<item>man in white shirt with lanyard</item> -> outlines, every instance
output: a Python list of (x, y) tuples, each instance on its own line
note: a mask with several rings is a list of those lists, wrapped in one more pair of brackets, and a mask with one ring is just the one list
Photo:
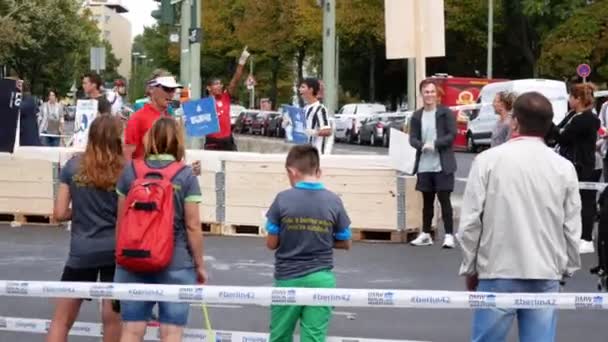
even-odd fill
[(320, 154), (331, 154), (331, 136), (333, 132), (329, 119), (327, 110), (323, 104), (321, 104), (317, 98), (320, 88), (320, 84), (319, 80), (312, 78), (306, 78), (300, 83), (299, 92), (302, 97), (307, 104), (304, 108), (303, 112), (306, 120), (306, 132), (309, 138), (309, 143), (317, 148)]

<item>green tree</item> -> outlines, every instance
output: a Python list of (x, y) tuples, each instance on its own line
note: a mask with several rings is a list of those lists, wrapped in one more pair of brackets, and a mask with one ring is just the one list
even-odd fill
[(608, 80), (608, 26), (608, 1), (599, 1), (585, 8), (580, 9), (549, 34), (544, 41), (539, 62), (541, 74), (545, 76), (570, 80), (575, 74), (576, 66), (581, 63), (589, 63), (594, 71), (591, 77), (599, 82)]
[(143, 35), (139, 43), (143, 48), (140, 53), (145, 54), (148, 59), (152, 59), (154, 64), (169, 71), (170, 72), (175, 75), (179, 75), (180, 67), (180, 48), (178, 43), (170, 43), (169, 36), (171, 32), (175, 32), (177, 31), (170, 26), (157, 24), (152, 27), (146, 27), (144, 30)]
[(507, 29), (505, 30), (508, 47), (518, 55), (511, 54), (511, 62), (520, 64), (524, 74), (538, 76), (539, 72), (537, 61), (540, 55), (544, 39), (558, 26), (571, 16), (576, 10), (586, 6), (587, 0), (522, 0), (518, 1), (502, 0), (502, 8), (504, 15), (503, 22)]
[(337, 10), (337, 23), (341, 47), (365, 58), (358, 58), (361, 68), (358, 70), (365, 70), (367, 65), (368, 75), (367, 79), (369, 88), (362, 87), (362, 92), (368, 89), (367, 98), (371, 101), (376, 101), (376, 72), (378, 64), (378, 57), (382, 56), (379, 52), (384, 46), (385, 37), (384, 34), (384, 0), (345, 0), (338, 3)]
[[(31, 0), (18, 3), (19, 9), (11, 14), (10, 19), (19, 24), (14, 27), (17, 31), (16, 35), (21, 37), (19, 44), (8, 44), (8, 48), (3, 48), (3, 54), (4, 61), (10, 68), (14, 69), (21, 78), (29, 80), (35, 93), (41, 94), (49, 88), (54, 88), (65, 94), (75, 80), (79, 79), (84, 71), (89, 69), (88, 63), (90, 47), (102, 44), (100, 33), (92, 19), (89, 11), (81, 11), (81, 2), (74, 0)], [(113, 56), (108, 48), (109, 55), (107, 59), (109, 76), (115, 70), (118, 61)]]

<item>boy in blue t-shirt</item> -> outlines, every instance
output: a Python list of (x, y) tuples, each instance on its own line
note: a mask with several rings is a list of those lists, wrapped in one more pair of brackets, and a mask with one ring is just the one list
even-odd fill
[[(297, 145), (292, 148), (287, 156), (286, 167), (292, 188), (278, 194), (267, 213), (266, 229), (268, 233), (266, 244), (269, 249), (275, 250), (275, 287), (332, 288), (337, 287), (333, 271), (333, 249), (350, 249), (351, 243), (350, 220), (339, 197), (325, 188), (319, 180), (321, 175), (318, 150), (311, 145)], [(300, 321), (301, 341), (325, 341), (332, 312), (332, 307), (302, 306), (283, 306), (273, 305), (271, 309), (270, 342), (292, 341), (296, 322)]]

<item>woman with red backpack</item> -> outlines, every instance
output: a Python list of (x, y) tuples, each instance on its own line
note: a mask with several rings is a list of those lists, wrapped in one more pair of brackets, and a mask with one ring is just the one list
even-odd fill
[[(54, 219), (61, 221), (72, 221), (69, 255), (60, 281), (73, 282), (96, 282), (99, 278), (101, 282), (113, 283), (115, 268), (115, 235), (118, 197), (116, 193), (116, 184), (124, 164), (121, 138), (122, 134), (122, 124), (119, 119), (108, 115), (101, 115), (92, 122), (88, 135), (88, 142), (84, 153), (78, 154), (65, 163), (61, 171), (59, 188), (54, 210)], [(77, 318), (83, 299), (62, 298), (57, 300), (52, 322), (47, 337), (47, 342), (67, 341), (68, 333)], [(102, 300), (103, 342), (119, 342), (121, 326), (120, 316), (114, 311), (110, 300)]]
[[(128, 283), (189, 285), (202, 284), (206, 279), (203, 258), (203, 239), (198, 205), (202, 199), (198, 181), (191, 168), (183, 163), (185, 154), (183, 130), (173, 118), (163, 117), (156, 121), (145, 137), (145, 159), (134, 160), (126, 166), (117, 184), (117, 191), (119, 195), (116, 243), (116, 260), (117, 264), (115, 282)], [(121, 301), (121, 313), (123, 321), (122, 342), (142, 341), (156, 301)], [(158, 302), (161, 341), (182, 341), (183, 327), (187, 324), (190, 303)]]

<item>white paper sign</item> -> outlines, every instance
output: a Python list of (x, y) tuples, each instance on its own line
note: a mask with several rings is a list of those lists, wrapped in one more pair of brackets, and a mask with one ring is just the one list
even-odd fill
[[(420, 52), (423, 57), (440, 57), (445, 56), (445, 33), (444, 0), (385, 0), (385, 31), (386, 59), (416, 58), (417, 45), (421, 43)], [(420, 14), (415, 14), (417, 8)], [(418, 6), (414, 3), (418, 1)], [(418, 24), (419, 28), (414, 26)]]
[(93, 120), (96, 118), (98, 110), (98, 105), (97, 100), (78, 100), (76, 107), (73, 147), (78, 148), (85, 148), (88, 140), (88, 136), (89, 128)]
[(401, 172), (408, 174), (413, 174), (414, 164), (415, 166), (416, 149), (411, 146), (409, 142), (409, 135), (401, 131), (391, 128), (390, 134), (389, 155), (393, 168)]

